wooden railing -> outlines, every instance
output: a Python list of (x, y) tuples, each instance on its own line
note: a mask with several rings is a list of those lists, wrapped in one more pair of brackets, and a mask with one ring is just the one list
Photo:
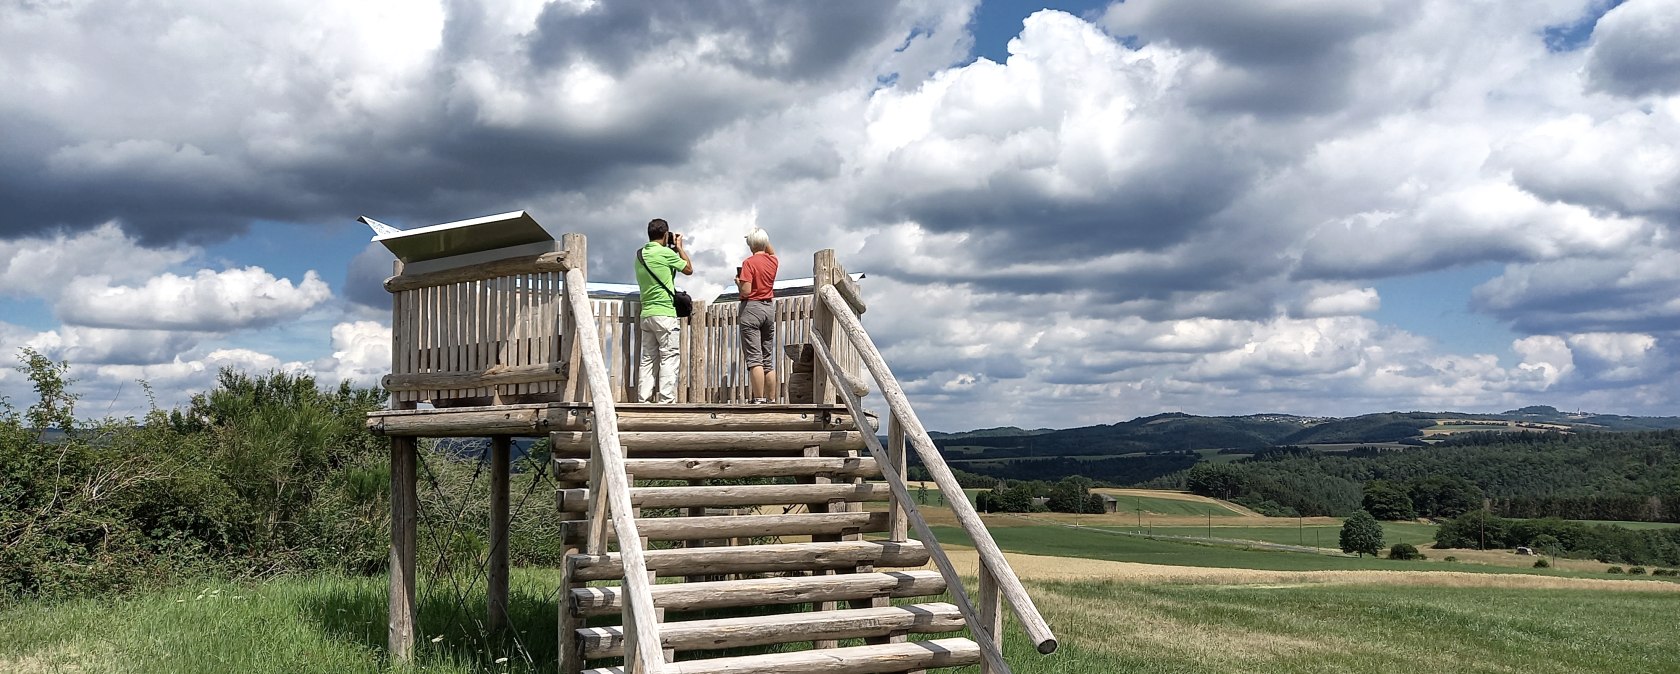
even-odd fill
[[(866, 445), (875, 458), (893, 494), (895, 514), (901, 508), (927, 548), (981, 648), (985, 674), (1007, 674), (1011, 671), (1001, 655), (1002, 603), (1006, 600), (1027, 636), (1044, 655), (1055, 651), (1059, 643), (941, 456), (899, 384), (853, 310), (863, 305), (855, 290), (818, 275), (816, 293), (821, 309), (813, 327), (817, 338), (812, 340), (821, 368), (831, 382), (841, 382), (840, 375), (849, 371), (835, 355), (835, 346), (844, 344), (854, 348), (889, 406), (889, 448), (884, 448), (874, 433), (863, 427)], [(957, 571), (911, 498), (905, 478), (904, 447), (907, 439), (977, 549), (981, 560), (978, 607), (970, 598)], [(829, 384), (845, 402), (853, 419), (865, 419), (861, 399), (850, 386)], [(903, 535), (901, 523), (891, 526), (896, 541)]]
[[(577, 325), (578, 360), (590, 395), (593, 414), (590, 472), (591, 496), (588, 511), (587, 553), (594, 555), (606, 555), (609, 524), (617, 539), (624, 572), (623, 585), (626, 597), (622, 610), (625, 671), (636, 674), (663, 674), (665, 662), (650, 590), (654, 580), (647, 570), (641, 537), (636, 528), (622, 449), (611, 382), (594, 320), (578, 320)], [(592, 316), (592, 307), (587, 295), (583, 270), (574, 268), (565, 273), (565, 289), (571, 314), (581, 316)]]

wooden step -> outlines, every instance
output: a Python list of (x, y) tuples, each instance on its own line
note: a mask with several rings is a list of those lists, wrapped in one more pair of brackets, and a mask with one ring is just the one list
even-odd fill
[[(755, 458), (728, 457), (714, 458), (625, 459), (626, 471), (637, 479), (732, 479), (782, 477), (805, 477), (819, 475), (848, 479), (856, 477), (875, 478), (882, 474), (874, 458), (860, 457), (822, 457), (808, 458), (762, 457)], [(553, 460), (553, 476), (557, 481), (586, 482), (589, 478), (589, 459), (557, 458)]]
[[(981, 658), (979, 646), (970, 639), (954, 637), (934, 640), (722, 658), (669, 663), (665, 669), (668, 674), (889, 674), (921, 669), (967, 666), (980, 663)], [(626, 674), (624, 667), (608, 667), (586, 670), (582, 674)]]
[[(881, 598), (899, 598), (937, 595), (946, 591), (946, 583), (936, 570), (903, 571), (748, 579), (743, 580), (656, 584), (651, 590), (654, 606), (677, 612), (729, 607), (774, 605)], [(571, 611), (582, 616), (616, 614), (622, 610), (623, 593), (619, 587), (584, 587), (570, 590)]]
[[(680, 651), (707, 650), (814, 641), (888, 636), (896, 634), (953, 632), (966, 628), (957, 606), (947, 603), (928, 603), (903, 606), (792, 613), (663, 623), (659, 625), (661, 641), (665, 648)], [(615, 627), (579, 628), (576, 632), (586, 659), (623, 656), (623, 629)]]
[[(645, 563), (648, 570), (667, 576), (686, 576), (852, 568), (863, 565), (887, 568), (920, 567), (928, 562), (929, 554), (919, 541), (901, 542), (875, 541), (855, 541), (800, 543), (704, 548), (650, 550), (645, 553)], [(623, 564), (618, 552), (602, 555), (573, 554), (566, 559), (573, 571), (570, 577), (577, 581), (616, 580), (623, 578)]]
[[(874, 533), (886, 531), (889, 525), (889, 512), (864, 512), (806, 513), (756, 515), (752, 514), (713, 516), (643, 518), (634, 520), (641, 537), (653, 540), (698, 540), (763, 536), (818, 535), (841, 535), (855, 533)], [(568, 543), (580, 543), (587, 538), (588, 520), (569, 520), (561, 522), (563, 539)], [(609, 527), (607, 531), (610, 539), (616, 540), (616, 531)]]
[[(815, 503), (834, 501), (867, 502), (888, 500), (891, 492), (889, 486), (879, 483), (840, 483), (834, 484), (748, 485), (729, 485), (678, 487), (640, 487), (629, 489), (632, 506), (648, 508), (696, 507), (728, 507)], [(587, 512), (590, 489), (574, 488), (558, 490), (558, 507), (561, 512)]]
[[(797, 452), (807, 447), (817, 447), (823, 453), (830, 456), (865, 450), (866, 445), (861, 432), (854, 430), (833, 430), (829, 431), (739, 431), (683, 432), (643, 431), (621, 432), (618, 437), (627, 456), (694, 457), (720, 453), (730, 456), (745, 456)], [(555, 456), (568, 457), (588, 456), (593, 441), (591, 431), (558, 431), (550, 434), (551, 450)]]
[[(614, 406), (620, 431), (696, 431), (719, 430), (746, 431), (819, 431), (855, 429), (852, 418), (844, 406), (792, 405), (685, 405), (681, 406), (621, 403)], [(592, 423), (592, 410), (584, 407), (567, 409), (565, 413), (551, 415), (550, 431), (588, 431)]]

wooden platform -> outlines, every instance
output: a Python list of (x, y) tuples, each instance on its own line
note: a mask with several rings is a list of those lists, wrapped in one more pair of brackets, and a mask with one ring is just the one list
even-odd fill
[[(371, 412), (367, 418), (367, 427), (374, 435), (418, 437), (508, 436), (542, 438), (558, 432), (582, 432), (591, 429), (592, 409), (589, 403), (557, 402), (423, 409), (396, 409)], [(847, 431), (855, 428), (845, 405), (680, 403), (669, 404), (619, 403), (615, 405), (620, 432), (786, 431), (791, 432)], [(872, 415), (868, 419), (871, 429), (878, 425)]]

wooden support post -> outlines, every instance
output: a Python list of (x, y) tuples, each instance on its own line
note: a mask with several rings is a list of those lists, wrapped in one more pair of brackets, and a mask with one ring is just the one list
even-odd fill
[(559, 595), (558, 632), (559, 655), (558, 660), (558, 674), (580, 674), (585, 663), (583, 656), (584, 643), (577, 638), (576, 630), (585, 625), (586, 621), (575, 609), (570, 591), (583, 585), (573, 579), (575, 573), (574, 565), (568, 556), (573, 551), (568, 551), (568, 555), (562, 566), (562, 576)]
[[(838, 329), (835, 325), (832, 311), (822, 301), (815, 301), (813, 308), (812, 331), (810, 336), (812, 341), (822, 340), (832, 353), (838, 353)], [(835, 252), (831, 249), (823, 249), (815, 253), (813, 263), (813, 293), (819, 292), (825, 286), (833, 284), (832, 271), (836, 267)], [(814, 402), (818, 404), (832, 404), (837, 394), (837, 389), (845, 384), (835, 381), (821, 368), (815, 368), (813, 375)]]
[[(980, 620), (984, 627), (985, 634), (1000, 653), (1002, 646), (1003, 612), (1001, 603), (1002, 598), (996, 578), (983, 561), (979, 573), (978, 597)], [(1007, 672), (996, 669), (989, 662), (981, 660), (981, 674), (1007, 674)]]
[(416, 607), (415, 597), (417, 501), (416, 487), (417, 439), (409, 437), (391, 438), (391, 506), (392, 510), (388, 615), (388, 652), (392, 663), (408, 663), (412, 661), (415, 636)]
[[(899, 476), (907, 476), (907, 461), (904, 431), (896, 416), (888, 414), (888, 448), (889, 461)], [(901, 543), (907, 539), (908, 527), (905, 505), (895, 495), (890, 499), (889, 524), (890, 540)]]
[(511, 455), (511, 438), (507, 436), (493, 436), (491, 440), (491, 491), (489, 497), (489, 548), (487, 564), (487, 625), (489, 633), (495, 636), (506, 627), (509, 571), (508, 558), (509, 505), (510, 495), (509, 479)]
[[(587, 386), (582, 375), (581, 352), (578, 342), (578, 321), (592, 321), (594, 316), (581, 316), (575, 313), (570, 303), (562, 300), (562, 347), (561, 360), (567, 363), (568, 376), (564, 386), (562, 399), (568, 401), (587, 402)], [(587, 241), (583, 234), (569, 233), (562, 236), (562, 248), (572, 269), (583, 271), (582, 277), (587, 278)]]

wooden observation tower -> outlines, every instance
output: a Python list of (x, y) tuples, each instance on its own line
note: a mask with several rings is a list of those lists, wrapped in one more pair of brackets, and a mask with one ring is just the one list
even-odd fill
[[(867, 309), (858, 285), (827, 249), (815, 254), (810, 285), (776, 293), (777, 341), (808, 359), (806, 370), (780, 359), (780, 404), (747, 404), (732, 302), (699, 303), (684, 324), (677, 404), (634, 404), (637, 295), (589, 291), (585, 236), (570, 233), (556, 241), (523, 211), (378, 236), (400, 259), (385, 287), (393, 296), (392, 372), (385, 380), (391, 408), (368, 415), (369, 431), (392, 438), (392, 523), (388, 647), (393, 663), (411, 660), (415, 641), (416, 449), (419, 438), (490, 437), (491, 483), (487, 626), (505, 627), (510, 453), (513, 438), (548, 438), (558, 487), (555, 525), (576, 548), (566, 556), (558, 612), (561, 674), (713, 674), (894, 673), (977, 664), (989, 674), (1010, 672), (1000, 648), (1004, 614), (1012, 612), (1038, 653), (1051, 654), (1058, 643), (934, 446), (899, 384), (858, 318)], [(918, 455), (979, 552), (978, 592), (971, 594), (933, 536), (904, 481), (907, 447)], [(871, 380), (887, 406), (885, 446), (876, 436), (881, 421), (860, 402)], [(675, 509), (676, 517), (644, 517), (640, 508)], [(638, 481), (680, 481), (681, 486), (635, 486)]]

